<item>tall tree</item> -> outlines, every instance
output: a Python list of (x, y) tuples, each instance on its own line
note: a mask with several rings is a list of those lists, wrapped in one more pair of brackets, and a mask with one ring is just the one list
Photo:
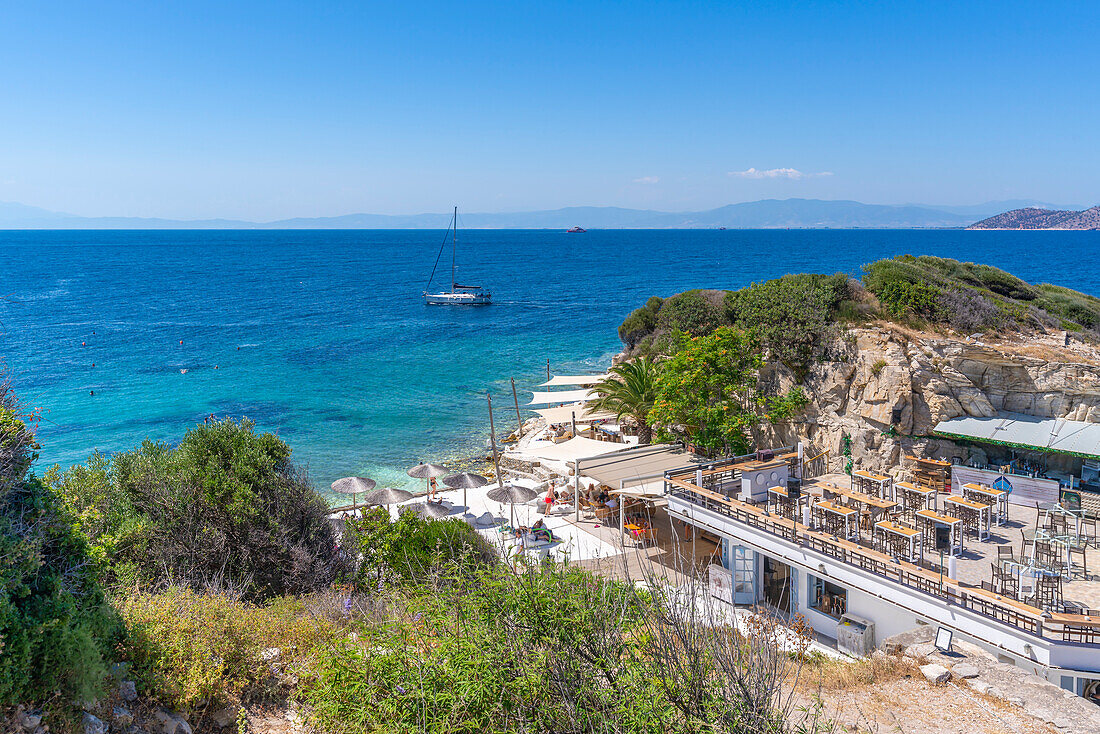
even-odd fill
[(652, 436), (652, 430), (648, 421), (648, 416), (653, 407), (657, 394), (658, 379), (661, 371), (660, 365), (649, 357), (642, 357), (632, 361), (618, 365), (610, 370), (612, 375), (594, 386), (597, 397), (590, 404), (590, 409), (615, 413), (619, 420), (629, 418), (637, 424), (639, 443), (644, 445), (650, 443)]
[(763, 361), (759, 345), (749, 333), (721, 326), (710, 335), (687, 338), (682, 348), (665, 362), (658, 384), (658, 393), (649, 418), (652, 424), (662, 426), (682, 435), (693, 444), (712, 451), (721, 451), (740, 455), (752, 449), (754, 428), (766, 421), (774, 423), (791, 417), (808, 402), (799, 387), (781, 395), (761, 395), (758, 389), (758, 377)]

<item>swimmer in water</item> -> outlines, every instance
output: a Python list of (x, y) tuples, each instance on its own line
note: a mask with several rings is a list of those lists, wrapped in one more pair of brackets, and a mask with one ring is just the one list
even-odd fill
[(94, 390), (90, 390), (89, 394), (93, 396), (95, 395)]

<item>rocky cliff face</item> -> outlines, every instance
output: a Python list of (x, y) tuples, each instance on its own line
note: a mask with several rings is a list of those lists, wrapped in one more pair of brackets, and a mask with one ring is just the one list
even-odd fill
[[(843, 434), (850, 435), (854, 467), (885, 471), (897, 468), (904, 453), (987, 460), (981, 449), (960, 447), (950, 441), (930, 437), (938, 422), (963, 415), (986, 417), (1004, 411), (1100, 423), (1100, 353), (1092, 346), (1074, 341), (1067, 347), (1061, 335), (1044, 335), (995, 344), (903, 330), (897, 327), (884, 325), (849, 330), (835, 346), (836, 360), (817, 364), (803, 385), (812, 403), (803, 423), (769, 429), (774, 435), (762, 437), (783, 444), (800, 438), (829, 453), (835, 471)], [(792, 376), (774, 367), (762, 376), (785, 388), (793, 384)]]

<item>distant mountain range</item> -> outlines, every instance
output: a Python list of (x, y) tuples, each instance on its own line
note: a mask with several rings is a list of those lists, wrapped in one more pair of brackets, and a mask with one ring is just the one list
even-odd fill
[(1079, 211), (1075, 210), (1062, 210), (1050, 208), (1032, 207), (1019, 208), (990, 217), (971, 225), (968, 229), (1061, 230), (1100, 230), (1100, 205)]
[[(960, 228), (968, 226), (977, 218), (990, 216), (1011, 207), (1057, 207), (1032, 201), (1003, 201), (963, 207), (912, 204), (900, 205), (882, 205), (840, 200), (790, 199), (782, 200), (770, 199), (729, 205), (705, 211), (689, 212), (669, 212), (611, 207), (573, 207), (551, 210), (505, 213), (460, 213), (460, 226), (477, 229), (563, 229), (576, 225), (591, 229), (693, 229), (726, 227), (732, 229), (802, 228)], [(441, 229), (447, 227), (450, 213), (430, 213), (411, 215), (352, 214), (331, 217), (297, 218), (263, 222), (226, 219), (192, 220), (128, 217), (83, 217), (15, 203), (0, 203), (0, 229)]]

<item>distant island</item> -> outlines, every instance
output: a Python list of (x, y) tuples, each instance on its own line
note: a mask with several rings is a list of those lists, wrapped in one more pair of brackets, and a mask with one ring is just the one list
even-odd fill
[(970, 230), (1100, 230), (1100, 205), (1079, 211), (1048, 209), (1044, 208), (1030, 207), (1015, 209), (984, 219), (969, 226)]
[[(702, 211), (673, 212), (605, 206), (583, 206), (515, 212), (463, 213), (459, 226), (468, 229), (559, 229), (563, 232), (574, 226), (588, 229), (874, 229), (964, 228), (978, 219), (1021, 207), (1060, 208), (1053, 204), (1031, 200), (992, 201), (974, 205), (869, 204), (856, 201), (789, 198), (737, 203)], [(45, 229), (83, 230), (244, 229), (282, 230), (287, 229), (446, 229), (451, 212), (399, 215), (357, 213), (326, 217), (303, 217), (261, 222), (236, 219), (183, 220), (159, 218), (75, 215), (12, 202), (0, 202), (0, 229), (38, 230)]]

